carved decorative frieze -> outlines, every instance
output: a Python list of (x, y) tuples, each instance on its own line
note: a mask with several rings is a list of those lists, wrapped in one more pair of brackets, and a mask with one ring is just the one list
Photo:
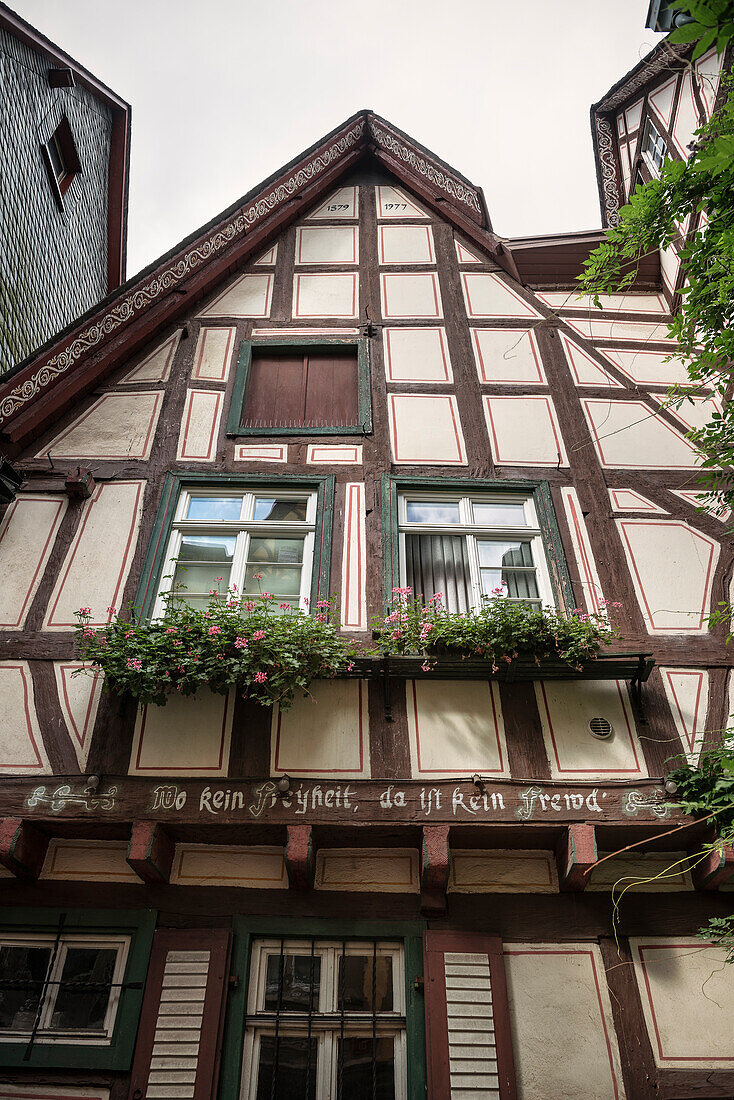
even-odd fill
[(601, 185), (606, 223), (611, 227), (618, 225), (619, 221), (619, 210), (622, 203), (621, 191), (618, 178), (612, 130), (609, 121), (597, 115), (595, 121), (598, 153), (601, 176)]

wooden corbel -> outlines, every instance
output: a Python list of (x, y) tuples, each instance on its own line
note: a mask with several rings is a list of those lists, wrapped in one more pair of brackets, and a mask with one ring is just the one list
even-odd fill
[(447, 905), (446, 893), (448, 884), (450, 866), (449, 825), (425, 825), (422, 830), (421, 859), (421, 912), (426, 915), (436, 915), (445, 913)]
[(133, 823), (127, 857), (127, 862), (143, 882), (152, 884), (169, 882), (175, 847), (173, 840), (159, 823), (151, 821), (138, 821)]
[(8, 817), (0, 820), (0, 864), (20, 879), (33, 880), (38, 878), (44, 862), (49, 841), (49, 837), (30, 822), (19, 818)]
[(315, 861), (311, 825), (287, 825), (287, 840), (285, 852), (285, 859), (290, 889), (303, 890), (313, 889), (314, 879)]
[(734, 849), (724, 844), (720, 844), (707, 854), (707, 856), (692, 869), (692, 877), (695, 889), (705, 891), (715, 891), (734, 877)]
[(574, 823), (566, 827), (556, 846), (556, 858), (560, 891), (580, 891), (585, 889), (589, 882), (591, 868), (598, 858), (594, 824)]

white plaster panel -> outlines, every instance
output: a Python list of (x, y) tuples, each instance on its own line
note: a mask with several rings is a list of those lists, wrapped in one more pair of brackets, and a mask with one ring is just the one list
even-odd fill
[(50, 600), (43, 629), (68, 630), (75, 628), (78, 622), (74, 613), (86, 605), (91, 608), (91, 626), (102, 626), (110, 620), (109, 606), (119, 607), (136, 544), (142, 509), (145, 481), (133, 480), (97, 484), (91, 498), (84, 502), (81, 521), (62, 566)]
[(21, 628), (44, 573), (53, 546), (68, 505), (68, 498), (64, 495), (33, 495), (21, 494), (7, 508), (0, 527), (0, 629), (16, 630)]
[(617, 320), (611, 320), (593, 317), (589, 319), (583, 319), (567, 317), (564, 322), (582, 337), (603, 340), (626, 340), (642, 342), (653, 341), (674, 346), (674, 341), (668, 339), (668, 326), (663, 323), (658, 324)]
[[(552, 777), (559, 779), (573, 777), (604, 781), (609, 778), (642, 777), (647, 774), (643, 756), (638, 741), (625, 685), (618, 681), (545, 681), (536, 683), (536, 695)], [(614, 728), (610, 738), (601, 741), (588, 730), (589, 721), (595, 717), (606, 718)]]
[(126, 882), (140, 883), (140, 879), (126, 861), (129, 841), (106, 840), (102, 841), (51, 838), (40, 878), (65, 881)]
[(200, 315), (205, 316), (219, 316), (257, 318), (266, 318), (270, 314), (273, 286), (273, 274), (245, 274), (230, 283)]
[(358, 272), (345, 273), (306, 274), (298, 273), (294, 276), (293, 311), (293, 318), (325, 317), (344, 318), (353, 318), (358, 316), (359, 300)]
[(594, 444), (604, 466), (613, 468), (650, 469), (694, 469), (698, 463), (696, 450), (683, 436), (664, 420), (655, 414), (645, 402), (633, 400), (606, 400), (589, 398), (582, 401)]
[(484, 395), (483, 402), (492, 453), (497, 464), (525, 466), (548, 466), (569, 465), (555, 409), (550, 397), (545, 395), (501, 396)]
[(218, 695), (206, 689), (193, 696), (170, 695), (164, 706), (147, 705), (138, 709), (129, 773), (133, 775), (190, 776), (226, 776), (228, 771), (233, 705), (232, 693), (228, 696)]
[(455, 240), (455, 247), (458, 264), (465, 264), (484, 263), (485, 261), (472, 250), (457, 240)]
[(465, 465), (467, 459), (456, 399), (453, 395), (389, 394), (388, 401), (393, 456), (396, 463), (439, 465)]
[(192, 379), (204, 381), (225, 383), (228, 379), (233, 349), (235, 345), (236, 331), (235, 327), (203, 327), (199, 332), (192, 373)]
[(628, 132), (633, 132), (637, 130), (640, 124), (642, 112), (643, 103), (642, 99), (638, 100), (624, 111), (626, 125)]
[(480, 381), (484, 383), (529, 384), (548, 384), (534, 331), (524, 329), (488, 329), (470, 328), (475, 360)]
[(296, 338), (321, 335), (334, 336), (359, 335), (359, 328), (336, 326), (329, 327), (307, 327), (267, 328), (253, 328), (252, 337), (281, 339), (285, 337)]
[(604, 311), (647, 314), (668, 313), (668, 307), (662, 294), (600, 294), (601, 311), (589, 296), (579, 295), (574, 290), (537, 292), (537, 297), (548, 305), (559, 310), (575, 310), (588, 309), (594, 317), (603, 317)]
[(403, 191), (391, 186), (378, 185), (376, 189), (377, 215), (380, 220), (427, 219), (428, 216), (418, 204)]
[(632, 512), (664, 514), (669, 514), (664, 509), (635, 490), (625, 489), (609, 489), (611, 506), (614, 511), (627, 513)]
[(658, 88), (649, 94), (648, 101), (657, 114), (665, 129), (669, 130), (671, 120), (677, 77), (675, 75), (666, 81)]
[[(591, 871), (586, 889), (595, 892), (607, 892), (614, 889), (615, 900), (623, 892), (677, 892), (694, 889), (690, 872), (691, 858), (684, 852), (644, 853), (638, 852), (623, 853), (607, 859)], [(598, 858), (603, 859), (607, 854), (600, 852)]]
[(626, 136), (626, 128), (624, 116), (624, 112), (619, 112), (616, 116), (616, 122), (618, 137), (622, 138)]
[(693, 766), (697, 764), (703, 744), (709, 694), (709, 673), (702, 669), (690, 669), (660, 667), (660, 671), (677, 730), (681, 739), (688, 762)]
[(638, 349), (630, 351), (608, 348), (600, 348), (599, 351), (635, 383), (654, 385), (666, 385), (689, 382), (689, 376), (684, 364), (679, 358), (675, 357), (668, 360), (668, 353)]
[(393, 383), (427, 382), (434, 383), (449, 383), (454, 380), (449, 354), (446, 333), (444, 327), (384, 327), (383, 339), (386, 380)]
[(273, 709), (271, 740), (271, 771), (274, 776), (283, 774), (343, 778), (370, 778), (367, 694), (367, 685), (357, 680), (318, 680), (309, 685), (309, 696), (297, 697), (289, 710)]
[(687, 490), (671, 490), (674, 494), (686, 502), (693, 505), (696, 509), (703, 508), (711, 517), (716, 519), (722, 523), (727, 523), (731, 516), (731, 510), (708, 499), (706, 493)]
[(321, 465), (345, 465), (350, 466), (362, 464), (362, 444), (310, 444), (307, 448), (306, 464)]
[(235, 461), (265, 462), (272, 463), (286, 463), (288, 458), (288, 448), (286, 444), (268, 445), (247, 444), (249, 445), (239, 445), (235, 447), (234, 457)]
[(380, 225), (378, 229), (378, 245), (379, 261), (381, 265), (398, 264), (435, 264), (435, 252), (431, 225), (419, 226)]
[(412, 893), (419, 891), (418, 860), (417, 849), (398, 848), (392, 849), (366, 848), (322, 849), (317, 852), (316, 861), (315, 888), (319, 890), (361, 892)]
[(133, 459), (148, 460), (150, 454), (163, 397), (162, 392), (111, 393), (103, 394), (50, 443), (44, 446), (37, 457), (43, 457), (50, 453), (54, 458), (85, 459)]
[(103, 684), (102, 674), (81, 670), (90, 667), (77, 660), (64, 662), (53, 662), (59, 701), (73, 747), (77, 755), (80, 771), (84, 771), (89, 751)]
[[(288, 882), (283, 848), (274, 846), (248, 846), (193, 844), (177, 844), (173, 861), (170, 880), (173, 885), (223, 886), (262, 889), (288, 889)], [(231, 808), (244, 809), (244, 799), (241, 804)]]
[(46, 774), (51, 771), (37, 720), (32, 679), (28, 663), (24, 661), (0, 661), (0, 774), (34, 775)]
[(491, 272), (476, 273), (472, 272), (462, 272), (461, 277), (468, 318), (530, 317), (538, 318), (542, 315), (497, 275)]
[(419, 680), (406, 683), (408, 725), (413, 778), (453, 777), (459, 774), (510, 775), (501, 707), (496, 685), (486, 681), (445, 681)]
[(270, 266), (274, 265), (277, 259), (278, 249), (278, 244), (276, 243), (260, 256), (253, 264), (253, 266)]
[(552, 1097), (567, 1100), (623, 1100), (625, 1095), (603, 961), (598, 947), (592, 943), (528, 944), (504, 943), (504, 956), (518, 1100), (548, 1100)]
[(608, 374), (595, 359), (565, 334), (561, 332), (560, 337), (575, 383), (581, 386), (602, 386), (621, 387), (621, 383)]
[(441, 297), (437, 274), (433, 272), (423, 273), (383, 273), (381, 274), (382, 312), (384, 318), (425, 318), (438, 319), (443, 316)]
[(515, 849), (503, 850), (459, 849), (452, 847), (448, 891), (454, 893), (505, 893), (509, 892), (558, 893), (558, 884), (555, 854), (551, 851), (538, 850), (526, 851)]
[(343, 539), (341, 598), (341, 625), (345, 630), (362, 631), (366, 630), (368, 625), (366, 599), (366, 551), (365, 512), (365, 484), (357, 482), (345, 484), (344, 532)]
[(151, 352), (136, 366), (119, 380), (119, 384), (146, 383), (160, 383), (168, 380), (174, 356), (179, 343), (182, 330), (178, 330)]
[(350, 186), (336, 190), (319, 206), (307, 216), (306, 220), (313, 221), (352, 219), (358, 217), (358, 186)]
[(660, 249), (660, 261), (661, 273), (665, 284), (668, 290), (672, 294), (675, 292), (681, 265), (680, 257), (675, 246), (672, 245), (665, 249)]
[(669, 404), (668, 408), (689, 430), (702, 428), (711, 422), (715, 413), (721, 413), (721, 404), (714, 398), (707, 398), (693, 397), (685, 400), (679, 405)]
[(178, 443), (177, 456), (178, 461), (213, 461), (216, 456), (218, 435), (224, 401), (224, 391), (188, 389), (187, 393)]
[(659, 1067), (697, 1070), (734, 1068), (734, 987), (723, 949), (690, 936), (672, 937), (643, 937), (630, 939), (636, 977), (655, 1062)]
[(698, 88), (705, 105), (707, 117), (712, 114), (718, 89), (722, 68), (722, 61), (719, 57), (714, 47), (696, 61), (694, 66), (698, 79)]
[(705, 633), (713, 578), (720, 551), (719, 543), (679, 520), (618, 519), (617, 523), (640, 607), (648, 630), (652, 633)]
[(561, 492), (572, 544), (586, 605), (589, 612), (605, 614), (605, 603), (602, 588), (587, 529), (576, 490), (570, 487), (562, 487)]
[(692, 75), (689, 70), (685, 70), (682, 77), (678, 102), (672, 132), (673, 139), (678, 151), (684, 159), (688, 159), (690, 152), (688, 145), (692, 142), (694, 133), (700, 124), (692, 87)]
[(358, 263), (358, 226), (339, 226), (321, 227), (305, 226), (296, 228), (296, 239), (295, 262), (298, 265), (309, 264), (326, 264), (349, 265)]

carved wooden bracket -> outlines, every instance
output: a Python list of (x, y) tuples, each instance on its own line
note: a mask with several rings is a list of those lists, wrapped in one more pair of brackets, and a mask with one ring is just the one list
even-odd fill
[(450, 868), (449, 825), (430, 825), (423, 826), (421, 852), (421, 912), (425, 914), (440, 914), (445, 912), (447, 903), (446, 896)]
[(152, 821), (133, 821), (130, 842), (127, 855), (127, 862), (144, 883), (167, 883), (170, 878), (175, 846), (169, 835), (160, 824)]
[(734, 876), (734, 849), (726, 845), (721, 845), (709, 853), (706, 858), (693, 868), (692, 877), (696, 889), (708, 891), (717, 890), (730, 879)]
[(49, 841), (49, 837), (33, 824), (20, 818), (9, 817), (0, 819), (0, 864), (19, 878), (34, 880), (38, 878), (44, 862)]
[(559, 884), (561, 891), (577, 891), (584, 890), (588, 884), (591, 868), (598, 858), (594, 825), (583, 823), (573, 823), (565, 829), (556, 847), (556, 856)]
[(314, 866), (315, 862), (311, 826), (305, 825), (287, 825), (287, 841), (285, 853), (286, 868), (291, 889), (304, 890), (313, 889), (314, 883)]

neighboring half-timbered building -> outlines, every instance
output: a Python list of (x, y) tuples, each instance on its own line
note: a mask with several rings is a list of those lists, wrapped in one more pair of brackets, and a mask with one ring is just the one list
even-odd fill
[[(646, 259), (633, 290), (594, 311), (575, 298), (573, 279), (600, 232), (506, 241), (494, 233), (481, 190), (383, 119), (361, 111), (115, 294), (0, 386), (4, 454), (22, 479), (0, 528), (0, 862), (0, 1097), (179, 1100), (421, 1100), (603, 1100), (731, 1096), (734, 1092), (734, 995), (714, 949), (695, 939), (702, 922), (730, 911), (732, 860), (688, 863), (705, 833), (667, 805), (661, 783), (671, 757), (694, 759), (728, 722), (731, 659), (723, 630), (707, 628), (708, 610), (727, 595), (733, 560), (727, 517), (698, 508), (696, 455), (685, 432), (710, 417), (714, 402), (704, 393), (678, 410), (665, 403), (670, 383), (687, 380), (665, 330), (678, 280), (670, 257)], [(474, 679), (460, 666), (383, 659), (349, 677), (321, 681), (283, 713), (212, 693), (139, 709), (76, 672), (75, 611), (88, 605), (93, 626), (129, 602), (150, 617), (183, 562), (193, 600), (218, 577), (247, 590), (254, 567), (281, 599), (304, 609), (336, 593), (344, 634), (366, 641), (393, 588), (409, 585), (462, 611), (503, 578), (517, 597), (592, 611), (617, 601), (624, 641), (585, 678), (503, 670)], [(602, 194), (608, 222), (636, 173), (654, 172), (657, 138), (684, 156), (693, 111), (714, 105), (716, 63), (705, 57), (692, 73), (661, 47), (595, 109)], [(633, 881), (614, 922), (610, 889)]]

